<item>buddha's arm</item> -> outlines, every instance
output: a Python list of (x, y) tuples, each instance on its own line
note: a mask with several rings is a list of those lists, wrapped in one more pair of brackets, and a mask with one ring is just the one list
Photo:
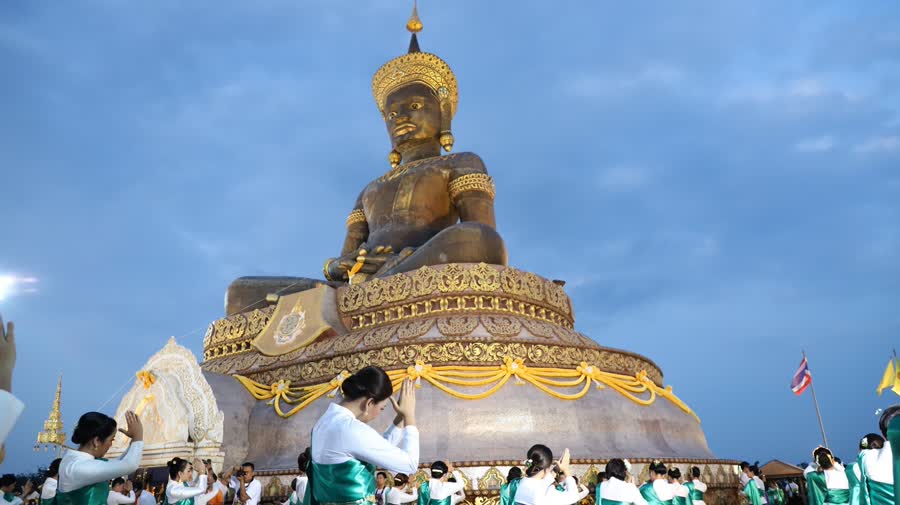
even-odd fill
[(492, 178), (487, 174), (483, 161), (476, 155), (472, 153), (462, 153), (460, 157), (459, 165), (452, 170), (448, 186), (451, 198), (459, 213), (461, 222), (477, 222), (495, 228), (494, 200), (495, 190)]
[(355, 261), (359, 249), (368, 238), (369, 230), (362, 203), (362, 195), (361, 193), (354, 207), (346, 219), (346, 225), (347, 229), (343, 246), (339, 257), (328, 259), (323, 267), (323, 271), (327, 280), (345, 280), (347, 271)]
[(348, 217), (347, 231), (341, 252), (341, 256), (357, 251), (367, 238), (369, 233), (368, 226), (363, 215), (362, 220), (351, 224)]
[(347, 232), (341, 254), (343, 256), (356, 251), (365, 241), (368, 238), (369, 230), (363, 206), (363, 197), (365, 190), (362, 191), (358, 197), (353, 209), (348, 216), (346, 220)]
[(461, 222), (477, 222), (496, 228), (493, 199), (483, 192), (470, 191), (466, 194), (461, 195), (456, 199), (455, 204), (459, 211)]

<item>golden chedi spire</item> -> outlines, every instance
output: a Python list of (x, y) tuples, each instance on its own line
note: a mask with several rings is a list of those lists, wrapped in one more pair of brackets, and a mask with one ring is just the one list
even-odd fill
[(44, 430), (38, 433), (35, 448), (36, 451), (42, 448), (46, 451), (51, 446), (57, 446), (61, 452), (66, 440), (61, 413), (61, 390), (62, 376), (60, 374), (53, 404), (48, 418), (44, 422)]
[(372, 85), (373, 95), (381, 113), (385, 115), (386, 98), (394, 91), (412, 83), (421, 83), (431, 89), (441, 102), (441, 144), (448, 153), (453, 146), (453, 139), (450, 133), (450, 122), (455, 114), (458, 102), (458, 87), (456, 78), (448, 64), (438, 56), (420, 50), (417, 35), (422, 30), (423, 25), (418, 15), (416, 2), (412, 14), (405, 27), (411, 34), (410, 45), (407, 53), (389, 61), (379, 68), (373, 77)]

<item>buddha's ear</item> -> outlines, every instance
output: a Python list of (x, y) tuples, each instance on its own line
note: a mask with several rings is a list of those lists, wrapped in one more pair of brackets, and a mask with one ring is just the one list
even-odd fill
[(441, 145), (446, 152), (451, 152), (455, 140), (451, 130), (451, 123), (453, 114), (452, 103), (449, 97), (449, 91), (445, 88), (441, 88), (438, 92), (438, 96), (440, 100), (441, 116), (440, 134), (439, 141)]

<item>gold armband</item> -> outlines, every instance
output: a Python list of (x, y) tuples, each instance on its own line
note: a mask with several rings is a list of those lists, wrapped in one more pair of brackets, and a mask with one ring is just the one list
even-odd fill
[(468, 191), (480, 191), (486, 193), (493, 200), (495, 196), (495, 189), (493, 179), (486, 174), (480, 173), (474, 173), (461, 176), (453, 180), (449, 184), (449, 192), (451, 200), (455, 200), (461, 193)]
[(359, 209), (354, 209), (349, 215), (346, 220), (346, 226), (349, 227), (354, 224), (359, 223), (366, 223), (367, 221), (363, 210)]

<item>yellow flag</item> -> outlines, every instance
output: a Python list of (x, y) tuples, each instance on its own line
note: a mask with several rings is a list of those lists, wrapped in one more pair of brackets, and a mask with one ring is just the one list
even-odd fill
[(897, 395), (900, 395), (900, 362), (895, 356), (894, 361), (894, 368), (895, 376), (894, 383), (892, 389)]
[(880, 396), (884, 389), (893, 387), (895, 389), (900, 389), (898, 386), (898, 371), (895, 366), (895, 359), (891, 358), (885, 371), (882, 380), (877, 388), (877, 392)]

